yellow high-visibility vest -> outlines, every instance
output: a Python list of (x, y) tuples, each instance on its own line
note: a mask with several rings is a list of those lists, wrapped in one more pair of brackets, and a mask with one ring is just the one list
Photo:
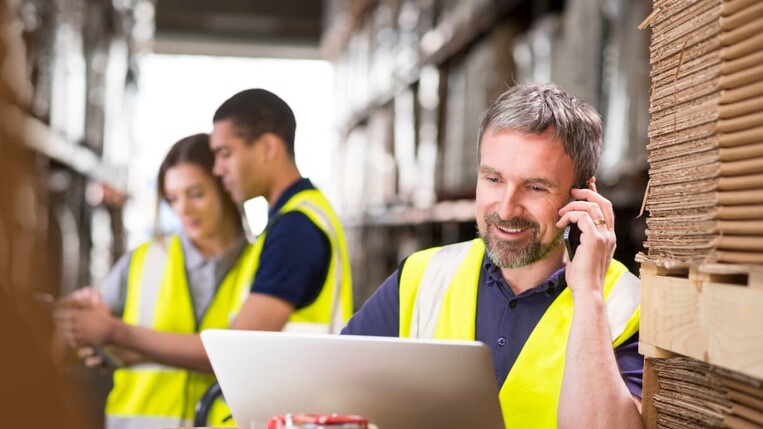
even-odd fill
[[(220, 329), (229, 328), (251, 287), (255, 266), (252, 246), (247, 244), (242, 252), (223, 280), (198, 326), (196, 321), (186, 275), (183, 251), (179, 236), (170, 236), (166, 244), (156, 241), (145, 243), (133, 252), (128, 273), (127, 293), (123, 317), (125, 323), (145, 327), (164, 332), (192, 334), (213, 328)], [(187, 426), (192, 424), (195, 405), (206, 390), (216, 380), (211, 374), (152, 363), (147, 363), (114, 370), (114, 386), (109, 395), (106, 406), (107, 427), (121, 429)], [(216, 413), (226, 414), (227, 409), (217, 408)]]
[[(293, 312), (289, 318), (284, 331), (312, 333), (338, 333), (353, 314), (353, 303), (350, 264), (344, 232), (338, 217), (322, 193), (315, 189), (300, 191), (292, 196), (277, 213), (276, 216), (295, 211), (303, 213), (319, 228), (325, 233), (329, 240), (331, 248), (330, 264), (324, 284), (317, 298), (310, 304)], [(258, 261), (268, 232), (267, 228), (257, 239), (254, 245), (254, 259)]]
[[(414, 253), (406, 261), (402, 269), (399, 288), (400, 296), (399, 337), (467, 340), (475, 340), (478, 283), (485, 249), (482, 239), (470, 241)], [(544, 314), (528, 338), (500, 390), (499, 397), (506, 428), (557, 428), (557, 412), (561, 390), (568, 337), (573, 315), (573, 297), (567, 287), (554, 301)], [(640, 310), (640, 282), (620, 262), (613, 260), (605, 277), (604, 294), (612, 337), (612, 348), (617, 347), (638, 331)]]

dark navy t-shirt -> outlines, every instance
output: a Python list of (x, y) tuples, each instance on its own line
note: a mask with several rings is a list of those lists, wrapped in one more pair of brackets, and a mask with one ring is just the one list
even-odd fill
[(331, 250), (329, 237), (302, 212), (290, 212), (280, 215), (276, 214), (291, 197), (301, 191), (315, 189), (309, 179), (302, 178), (289, 187), (269, 210), (269, 225), (260, 257), (258, 269), (250, 292), (262, 293), (280, 298), (292, 304), (296, 308), (302, 308), (312, 303), (318, 297), (326, 278), (330, 262)]
[[(501, 387), (529, 336), (547, 309), (566, 287), (565, 268), (560, 269), (539, 286), (515, 295), (502, 276), (500, 268), (484, 257), (479, 280), (475, 339), (484, 343), (490, 347), (492, 353), (497, 385)], [(341, 334), (356, 335), (399, 336), (399, 270), (390, 276), (351, 319)], [(615, 356), (622, 377), (630, 392), (637, 397), (642, 396), (643, 357), (638, 352), (638, 332), (615, 349)]]

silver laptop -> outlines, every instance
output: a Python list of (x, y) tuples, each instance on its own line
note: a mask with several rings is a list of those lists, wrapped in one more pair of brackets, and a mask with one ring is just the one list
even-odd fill
[(503, 428), (497, 385), (489, 349), (480, 342), (418, 340), (378, 337), (313, 335), (227, 330), (208, 330), (201, 333), (201, 338), (221, 387), (239, 429), (264, 429), (269, 417), (291, 413), (332, 413), (361, 415), (382, 429)]

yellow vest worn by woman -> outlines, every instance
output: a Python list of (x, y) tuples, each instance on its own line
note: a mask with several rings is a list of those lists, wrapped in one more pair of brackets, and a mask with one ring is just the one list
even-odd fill
[[(123, 322), (165, 332), (192, 334), (214, 328), (229, 328), (250, 290), (255, 268), (252, 246), (246, 245), (244, 249), (221, 283), (201, 321), (197, 327), (191, 296), (187, 281), (182, 247), (179, 236), (171, 236), (166, 244), (155, 241), (143, 244), (133, 252), (128, 273), (127, 294), (123, 316)], [(210, 374), (151, 363), (117, 369), (114, 373), (114, 386), (108, 397), (106, 408), (107, 428), (120, 429), (191, 426), (195, 405), (206, 390), (216, 380)]]
[[(400, 337), (475, 340), (478, 283), (485, 249), (482, 239), (417, 252), (409, 257), (403, 266), (400, 279)], [(573, 315), (573, 299), (569, 289), (565, 288), (546, 311), (528, 338), (507, 377), (499, 393), (499, 398), (506, 428), (557, 428), (557, 412), (561, 389), (568, 337)], [(638, 331), (640, 308), (640, 282), (620, 262), (612, 260), (605, 279), (604, 293), (614, 349)]]
[[(344, 233), (339, 219), (322, 193), (315, 189), (300, 191), (292, 196), (276, 214), (276, 218), (286, 213), (296, 211), (303, 213), (319, 228), (324, 232), (330, 241), (331, 251), (330, 265), (325, 282), (316, 300), (307, 306), (293, 311), (283, 331), (313, 333), (338, 333), (352, 315), (353, 305), (350, 263)], [(268, 232), (267, 228), (257, 239), (254, 245), (254, 259), (258, 262)]]

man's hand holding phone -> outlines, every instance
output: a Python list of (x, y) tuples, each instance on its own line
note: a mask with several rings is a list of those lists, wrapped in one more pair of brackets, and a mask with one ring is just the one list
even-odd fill
[[(614, 230), (614, 214), (611, 202), (596, 192), (595, 178), (590, 179), (587, 188), (573, 188), (570, 193), (574, 199), (559, 210), (560, 219), (556, 226), (565, 229), (569, 226), (569, 231), (565, 231), (566, 238), (565, 243), (568, 247), (568, 255), (570, 260), (567, 265), (566, 275), (568, 286), (573, 293), (588, 291), (601, 293), (603, 289), (603, 281), (614, 253), (616, 242)], [(580, 231), (577, 235), (576, 229)]]

